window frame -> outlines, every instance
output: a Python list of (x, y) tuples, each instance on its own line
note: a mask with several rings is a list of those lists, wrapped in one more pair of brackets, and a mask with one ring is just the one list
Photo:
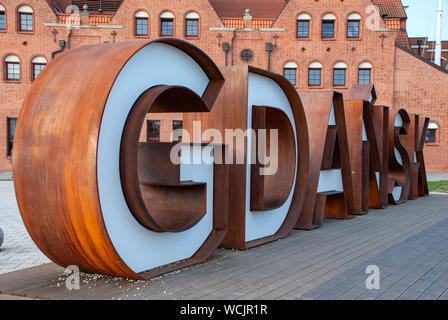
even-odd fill
[[(149, 18), (139, 17), (135, 17), (134, 15), (134, 36), (137, 37), (148, 37), (149, 35)], [(146, 23), (146, 34), (139, 34), (138, 31), (138, 21), (141, 21), (139, 20), (147, 22)]]
[(17, 121), (16, 122), (16, 127), (18, 118), (16, 117), (7, 117), (6, 120), (6, 157), (9, 158), (12, 156), (13, 147), (15, 134), (12, 137), (12, 142), (10, 146), (10, 142), (11, 138), (10, 133), (10, 122), (13, 120)]
[(1, 29), (0, 27), (0, 32), (6, 32), (7, 30), (7, 18), (6, 7), (5, 10), (0, 10), (0, 15), (3, 14), (4, 16), (5, 24), (5, 28)]
[(177, 140), (174, 140), (174, 136), (175, 124), (176, 122), (180, 122), (181, 127), (179, 128), (182, 129), (183, 129), (183, 120), (172, 120), (172, 140), (175, 141), (182, 141), (182, 135), (179, 136)]
[[(433, 144), (437, 143), (437, 130), (439, 129), (429, 129), (428, 127), (427, 132), (425, 138), (425, 144)], [(433, 132), (433, 139), (434, 137), (433, 141), (431, 140), (427, 140), (428, 134), (430, 131)]]
[[(32, 69), (32, 74), (31, 72), (32, 77), (31, 81), (35, 81), (37, 77), (47, 65), (47, 63), (37, 63), (33, 62), (31, 63)], [(35, 66), (43, 66), (45, 67), (40, 70), (38, 75), (36, 77), (36, 73)]]
[[(18, 32), (25, 33), (33, 33), (34, 31), (34, 10), (33, 13), (26, 13), (17, 11), (18, 17)], [(27, 16), (31, 16), (31, 30), (28, 30), (22, 29), (22, 17), (23, 15)]]
[[(174, 36), (174, 18), (160, 18), (160, 36), (166, 37), (170, 37)], [(171, 22), (171, 34), (163, 34), (163, 26), (164, 22)]]
[[(345, 87), (347, 83), (347, 69), (345, 68), (333, 68), (333, 86), (336, 87)], [(343, 84), (337, 84), (335, 83), (336, 77), (335, 78), (336, 71), (342, 71), (344, 72), (344, 76), (343, 80), (344, 80)]]
[[(301, 39), (310, 39), (310, 24), (311, 26), (310, 20), (307, 20), (297, 19), (296, 30), (296, 38)], [(308, 24), (307, 29), (307, 36), (299, 36), (299, 24), (302, 23), (306, 23)]]
[[(149, 142), (160, 142), (160, 127), (161, 121), (159, 120), (147, 119), (147, 128), (146, 141)], [(149, 134), (149, 127), (150, 129), (149, 123), (152, 123), (150, 122), (158, 123), (158, 137), (150, 137)]]
[[(361, 27), (361, 20), (359, 19), (348, 19), (347, 22), (347, 27), (346, 31), (347, 35), (347, 39), (360, 39)], [(352, 21), (352, 23), (354, 22), (358, 23), (358, 31), (357, 36), (349, 36), (349, 25)]]
[[(285, 68), (284, 66), (283, 71), (283, 76), (294, 86), (298, 85), (297, 84), (297, 68)], [(294, 83), (292, 83), (290, 79), (286, 75), (286, 71), (293, 71), (294, 77)]]
[[(358, 85), (362, 85), (371, 84), (372, 82), (372, 69), (370, 68), (359, 68), (358, 66), (358, 82), (357, 80)], [(360, 83), (360, 72), (362, 71), (369, 71), (369, 82), (367, 83)]]
[[(326, 20), (322, 19), (321, 26), (321, 38), (324, 39), (334, 39), (335, 37), (335, 20)], [(332, 26), (332, 36), (324, 36), (324, 24), (331, 24)]]
[[(194, 19), (192, 18), (185, 18), (185, 37), (188, 38), (199, 38), (199, 18)], [(196, 34), (194, 35), (189, 35), (188, 32), (188, 23), (189, 21), (193, 21), (196, 22)]]
[[(312, 68), (308, 67), (308, 86), (311, 87), (321, 87), (322, 85), (322, 68)], [(311, 81), (311, 71), (315, 71), (318, 70), (319, 72), (319, 83), (317, 84), (312, 84)]]
[[(5, 71), (4, 76), (4, 80), (8, 82), (17, 82), (21, 81), (21, 63), (19, 62), (12, 62), (4, 61), (4, 65)], [(20, 78), (16, 79), (9, 78), (9, 65), (18, 65), (18, 71), (19, 77)]]

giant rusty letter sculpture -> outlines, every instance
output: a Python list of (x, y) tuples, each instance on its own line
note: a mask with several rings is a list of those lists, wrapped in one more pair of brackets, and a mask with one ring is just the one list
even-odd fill
[[(409, 115), (405, 109), (375, 105), (376, 95), (373, 85), (355, 86), (344, 103), (342, 94), (333, 91), (299, 92), (283, 76), (249, 66), (236, 66), (219, 69), (207, 55), (193, 45), (177, 39), (160, 39), (151, 42), (143, 41), (87, 46), (71, 50), (59, 56), (39, 75), (28, 94), (19, 117), (14, 143), (13, 166), (16, 195), (25, 226), (38, 247), (52, 260), (61, 266), (76, 265), (83, 271), (140, 279), (144, 279), (205, 261), (218, 246), (240, 249), (248, 249), (286, 236), (294, 229), (313, 229), (321, 226), (325, 218), (348, 219), (367, 212), (369, 208), (380, 208), (428, 194), (423, 149), (429, 119), (419, 115)], [(184, 129), (181, 142), (140, 142), (141, 131), (148, 113), (171, 113), (183, 113)]]
[[(282, 76), (253, 67), (240, 66), (236, 67), (226, 67), (221, 70), (227, 79), (211, 113), (196, 114), (186, 114), (184, 118), (185, 127), (193, 132), (195, 122), (199, 122), (205, 131), (195, 142), (206, 142), (210, 138), (207, 133), (211, 129), (217, 130), (220, 136), (226, 136), (226, 141), (232, 164), (229, 169), (231, 182), (229, 188), (229, 225), (228, 233), (222, 242), (223, 247), (245, 249), (256, 246), (287, 236), (294, 226), (299, 216), (304, 199), (309, 165), (308, 156), (309, 151), (307, 125), (303, 108), (298, 94), (292, 85)], [(277, 165), (273, 158), (275, 152), (270, 151), (271, 161), (265, 161), (266, 150), (262, 150), (261, 131), (266, 133), (266, 149), (270, 149), (274, 144), (278, 145)], [(277, 142), (273, 142), (272, 130), (278, 130)], [(268, 172), (274, 165), (276, 170)], [(234, 139), (241, 139), (239, 143)]]
[(186, 42), (171, 39), (148, 42), (125, 42), (117, 44), (88, 46), (72, 50), (54, 60), (41, 74), (25, 100), (17, 128), (13, 160), (16, 195), (24, 222), (33, 240), (50, 259), (62, 266), (77, 265), (84, 271), (136, 278), (146, 278), (203, 261), (217, 248), (226, 233), (227, 219), (227, 167), (223, 165), (175, 165), (170, 162), (168, 145), (139, 143), (138, 139), (147, 112), (209, 112), (224, 82), (221, 72), (204, 53)]

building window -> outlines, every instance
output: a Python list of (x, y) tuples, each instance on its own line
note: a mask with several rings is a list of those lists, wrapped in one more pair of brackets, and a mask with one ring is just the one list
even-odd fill
[(165, 11), (167, 12), (163, 12), (160, 17), (161, 21), (161, 36), (173, 36), (174, 32), (174, 16), (171, 12)]
[(335, 64), (333, 68), (333, 86), (345, 86), (346, 84), (346, 72), (347, 66), (346, 64), (342, 62), (339, 62)]
[(296, 81), (297, 71), (298, 65), (293, 62), (289, 62), (285, 64), (283, 70), (283, 74), (286, 79), (289, 80), (292, 85), (296, 85)]
[(335, 23), (336, 17), (332, 14), (327, 14), (323, 16), (322, 21), (322, 38), (334, 38), (334, 33)]
[(5, 80), (10, 81), (19, 81), (20, 79), (20, 61), (18, 57), (14, 55), (10, 55), (5, 58)]
[(7, 121), (7, 149), (6, 147), (7, 152), (7, 156), (10, 157), (12, 154), (13, 146), (13, 142), (16, 128), (17, 118), (9, 118), (8, 116)]
[(135, 15), (135, 36), (148, 36), (148, 26), (149, 16), (147, 12), (143, 11), (138, 11)]
[(33, 10), (31, 7), (27, 6), (20, 6), (18, 10), (18, 27), (19, 31), (26, 32), (32, 32), (33, 30)]
[(1, 5), (0, 6), (0, 30), (6, 30), (6, 12), (5, 8)]
[(436, 130), (434, 129), (428, 129), (427, 132), (425, 141), (427, 142), (425, 143), (435, 143), (436, 141)]
[(174, 120), (173, 123), (173, 141), (181, 141), (182, 139), (182, 131), (181, 131), (183, 127), (183, 122), (180, 120)]
[(428, 143), (436, 143), (436, 134), (438, 127), (436, 123), (430, 122), (428, 126), (427, 133), (426, 132), (425, 142)]
[(362, 63), (361, 63), (358, 68), (358, 84), (362, 85), (365, 84), (370, 84), (371, 82), (371, 74), (372, 66), (370, 63), (366, 62)]
[(350, 38), (359, 38), (360, 34), (360, 24), (361, 16), (355, 13), (349, 15), (347, 22), (347, 37)]
[(46, 67), (47, 63), (47, 62), (46, 58), (42, 57), (34, 57), (32, 61), (32, 80), (35, 80), (42, 70)]
[(199, 35), (199, 15), (195, 12), (191, 12), (186, 15), (185, 20), (185, 26), (186, 34), (185, 32), (186, 37), (198, 37)]
[(158, 120), (147, 120), (147, 141), (160, 141), (160, 121)]
[(297, 38), (309, 38), (309, 34), (310, 24), (311, 17), (307, 14), (300, 14), (297, 19)]
[(309, 65), (308, 76), (308, 85), (311, 86), (320, 86), (321, 84), (321, 76), (322, 66), (321, 64), (317, 62), (314, 62)]

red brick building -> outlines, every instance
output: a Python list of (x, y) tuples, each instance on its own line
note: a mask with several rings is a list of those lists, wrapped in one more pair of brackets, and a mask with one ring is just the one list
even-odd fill
[[(396, 107), (406, 107), (410, 112), (423, 113), (432, 118), (426, 153), (428, 171), (448, 171), (448, 73), (414, 52), (406, 33), (407, 16), (400, 0), (166, 0), (0, 0), (0, 55), (3, 78), (0, 82), (0, 136), (4, 142), (0, 144), (0, 171), (10, 171), (10, 157), (15, 121), (27, 91), (42, 68), (55, 56), (80, 45), (171, 36), (187, 40), (204, 50), (219, 66), (243, 64), (250, 64), (284, 74), (300, 91), (332, 89), (347, 93), (353, 84), (371, 82), (375, 84), (380, 104)], [(169, 139), (172, 127), (180, 124), (181, 116), (176, 114), (154, 118), (149, 124), (148, 139)]]

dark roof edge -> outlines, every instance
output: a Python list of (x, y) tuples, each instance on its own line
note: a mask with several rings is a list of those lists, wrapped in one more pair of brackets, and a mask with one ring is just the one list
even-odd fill
[(442, 73), (448, 74), (448, 71), (432, 62), (413, 52), (407, 48), (404, 47), (396, 43), (395, 46), (400, 49), (404, 51), (425, 63), (432, 67), (433, 67), (439, 71), (444, 72)]

